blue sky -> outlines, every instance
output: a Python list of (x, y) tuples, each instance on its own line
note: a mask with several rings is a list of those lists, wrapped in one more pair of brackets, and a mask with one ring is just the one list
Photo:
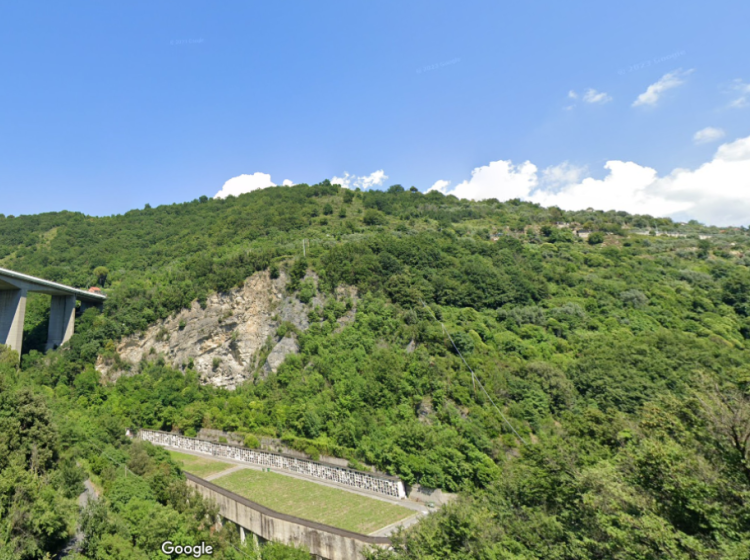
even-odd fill
[[(332, 177), (377, 188), (396, 183), (476, 198), (517, 196), (564, 207), (609, 207), (719, 223), (750, 223), (750, 46), (750, 3), (738, 1), (692, 2), (531, 2), (169, 2), (47, 2), (0, 4), (0, 214), (19, 214), (68, 209), (103, 215), (215, 194), (233, 177), (263, 173), (272, 181), (315, 182)], [(718, 181), (727, 186), (717, 199), (707, 184)]]

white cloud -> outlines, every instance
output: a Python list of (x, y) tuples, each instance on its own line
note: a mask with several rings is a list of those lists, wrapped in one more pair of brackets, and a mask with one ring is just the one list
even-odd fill
[(473, 170), (471, 179), (458, 184), (449, 192), (447, 191), (448, 181), (441, 180), (436, 182), (430, 190), (437, 190), (445, 194), (450, 194), (458, 197), (478, 200), (489, 198), (497, 198), (503, 200), (526, 197), (537, 184), (537, 167), (528, 161), (518, 166), (513, 165), (511, 161), (500, 160)]
[(388, 177), (383, 170), (378, 170), (369, 175), (370, 176), (360, 177), (362, 189), (367, 189), (373, 186), (382, 185), (383, 183)]
[(345, 188), (351, 189), (360, 188), (364, 190), (374, 186), (382, 185), (383, 183), (388, 177), (383, 170), (378, 170), (366, 176), (355, 176), (345, 172), (343, 177), (334, 177), (330, 180), (332, 184), (338, 184)]
[(608, 161), (604, 167), (609, 172), (603, 179), (585, 178), (586, 169), (566, 163), (539, 171), (530, 161), (517, 166), (508, 161), (497, 161), (473, 170), (471, 178), (448, 190), (448, 181), (439, 181), (430, 189), (464, 198), (479, 199), (494, 198), (505, 200), (517, 197), (547, 206), (555, 205), (568, 210), (577, 210), (591, 207), (601, 210), (620, 210), (657, 216), (670, 216), (680, 219), (696, 219), (706, 223), (720, 225), (750, 225), (750, 136), (720, 146), (711, 160), (694, 170), (677, 169), (661, 177), (656, 170), (636, 163), (614, 160)]
[(723, 129), (712, 127), (707, 127), (698, 131), (694, 134), (693, 139), (696, 144), (700, 144), (709, 143), (719, 140), (725, 136), (725, 133)]
[(685, 213), (695, 217), (699, 220), (720, 225), (746, 225), (750, 223), (750, 136), (720, 146), (712, 160), (704, 164), (694, 171), (683, 169), (676, 169), (668, 176), (661, 180), (658, 186), (665, 196), (689, 203), (689, 208)]
[(352, 177), (349, 173), (345, 172), (343, 177), (339, 177), (335, 176), (331, 178), (331, 184), (338, 184), (345, 188), (350, 188)]
[(237, 196), (244, 193), (272, 186), (277, 186), (271, 180), (270, 174), (257, 172), (252, 175), (243, 174), (232, 178), (225, 182), (222, 188), (213, 198), (225, 198), (230, 195)]
[(604, 166), (610, 173), (600, 180), (589, 177), (579, 182), (566, 185), (556, 192), (539, 189), (529, 199), (545, 206), (557, 206), (564, 209), (577, 210), (590, 207), (602, 210), (623, 210), (631, 213), (648, 214), (661, 216), (687, 209), (688, 204), (667, 200), (653, 193), (649, 188), (657, 179), (657, 172), (653, 169), (641, 166), (632, 162), (610, 161)]
[(679, 69), (668, 73), (655, 83), (650, 85), (645, 92), (639, 95), (632, 105), (634, 107), (647, 105), (648, 106), (654, 106), (659, 100), (662, 94), (668, 90), (679, 86), (685, 83), (684, 78), (694, 71), (693, 70), (683, 71)]
[(587, 168), (584, 166), (576, 166), (566, 161), (556, 166), (551, 166), (543, 169), (541, 173), (540, 186), (547, 190), (553, 191), (561, 188), (567, 185), (578, 182), (583, 176), (587, 174)]
[(571, 99), (576, 99), (578, 98), (578, 94), (573, 90), (570, 90), (568, 93), (568, 97)]
[(604, 92), (597, 92), (594, 88), (589, 88), (585, 93), (583, 97), (583, 101), (587, 103), (594, 104), (603, 104), (608, 102), (612, 100), (611, 96)]
[(746, 84), (741, 80), (738, 79), (733, 82), (732, 90), (738, 92), (739, 92), (739, 96), (730, 103), (730, 107), (735, 108), (740, 108), (747, 107), (750, 103), (750, 84)]
[(427, 192), (436, 191), (446, 194), (448, 186), (450, 185), (450, 181), (444, 180), (438, 180), (429, 188)]
[[(230, 195), (235, 196), (249, 192), (269, 187), (278, 186), (272, 182), (270, 174), (257, 172), (251, 175), (245, 174), (232, 178), (225, 182), (221, 190), (213, 198), (225, 198)], [(291, 180), (287, 179), (283, 181), (282, 186), (293, 186), (294, 184)]]

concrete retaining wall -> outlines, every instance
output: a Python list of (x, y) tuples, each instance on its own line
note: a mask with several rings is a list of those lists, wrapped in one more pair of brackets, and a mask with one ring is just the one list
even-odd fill
[(328, 560), (358, 560), (364, 557), (364, 551), (370, 547), (389, 547), (391, 542), (388, 538), (367, 536), (283, 514), (269, 509), (193, 475), (185, 472), (188, 485), (194, 488), (204, 497), (218, 506), (220, 515), (266, 540), (292, 545), (304, 545), (313, 554)]
[(261, 450), (250, 449), (230, 444), (216, 443), (171, 433), (140, 429), (138, 437), (153, 444), (202, 453), (218, 457), (223, 457), (255, 465), (279, 468), (307, 476), (393, 497), (405, 499), (406, 495), (403, 482), (397, 478), (354, 470), (348, 468)]
[[(260, 445), (260, 449), (303, 459), (310, 459), (310, 455), (292, 448), (286, 445), (281, 439), (253, 434), (259, 441)], [(232, 433), (214, 429), (201, 428), (198, 432), (196, 438), (216, 442), (218, 442), (220, 437), (225, 437), (230, 443), (242, 446), (244, 441), (244, 437), (236, 433)], [(345, 467), (348, 465), (348, 460), (320, 453), (319, 458), (319, 462)], [(381, 474), (373, 467), (368, 467), (366, 470)]]

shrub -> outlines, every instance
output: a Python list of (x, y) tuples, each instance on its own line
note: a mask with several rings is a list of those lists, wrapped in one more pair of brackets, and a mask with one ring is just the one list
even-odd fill
[(317, 291), (314, 282), (311, 280), (307, 280), (301, 284), (299, 293), (298, 298), (302, 303), (307, 304), (312, 300)]
[(365, 471), (369, 470), (368, 467), (360, 462), (355, 458), (352, 458), (348, 460), (348, 465), (347, 463), (348, 468), (361, 471)]
[(169, 332), (166, 328), (162, 327), (163, 328), (160, 328), (158, 333), (156, 333), (156, 339), (160, 342), (162, 342), (166, 340), (169, 340)]
[(364, 212), (363, 220), (364, 224), (370, 226), (381, 225), (385, 223), (385, 219), (381, 212), (374, 209), (369, 209)]
[(621, 293), (620, 297), (624, 304), (632, 307), (637, 309), (644, 307), (648, 304), (648, 300), (647, 296), (640, 291), (635, 289), (631, 289)]
[[(460, 353), (465, 356), (470, 353), (474, 350), (474, 342), (470, 335), (466, 333), (462, 332), (457, 332), (452, 335), (453, 342)], [(449, 341), (449, 344), (452, 350), (454, 350), (452, 346)]]
[(500, 320), (513, 319), (518, 325), (531, 324), (542, 326), (546, 326), (546, 318), (544, 309), (537, 306), (526, 306), (524, 307), (517, 307), (510, 309), (505, 308), (498, 310), (498, 319)]
[(275, 279), (279, 277), (280, 272), (279, 267), (277, 263), (272, 263), (269, 267), (269, 272), (270, 278)]
[(287, 336), (291, 336), (294, 334), (299, 334), (297, 327), (293, 323), (286, 321), (282, 321), (276, 331), (276, 334), (279, 338), (283, 338)]
[(244, 439), (244, 446), (251, 449), (257, 449), (260, 447), (260, 443), (257, 437), (251, 434), (247, 434)]
[(593, 232), (588, 236), (587, 240), (588, 244), (593, 245), (599, 244), (603, 243), (604, 239), (604, 234), (600, 232)]

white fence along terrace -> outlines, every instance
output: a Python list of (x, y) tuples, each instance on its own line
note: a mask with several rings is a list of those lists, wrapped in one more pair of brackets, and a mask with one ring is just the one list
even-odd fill
[(273, 467), (362, 490), (373, 492), (405, 500), (406, 496), (403, 482), (399, 478), (374, 474), (306, 459), (302, 459), (268, 451), (246, 448), (230, 444), (218, 443), (188, 437), (178, 434), (143, 429), (138, 432), (139, 438), (157, 445), (195, 452), (260, 466)]

